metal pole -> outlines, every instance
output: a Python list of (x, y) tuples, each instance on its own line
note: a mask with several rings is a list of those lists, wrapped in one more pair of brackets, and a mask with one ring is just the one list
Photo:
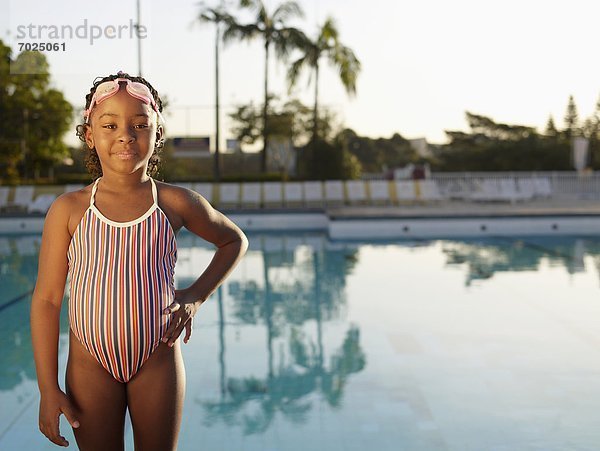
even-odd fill
[(215, 64), (215, 120), (216, 124), (215, 139), (214, 172), (215, 181), (220, 181), (220, 110), (219, 87), (219, 55), (220, 33), (220, 25), (217, 21), (216, 26), (215, 55), (216, 59)]
[(138, 76), (142, 77), (142, 64), (141, 49), (140, 26), (141, 26), (140, 19), (140, 0), (137, 0), (137, 22), (136, 26), (137, 34), (137, 42), (138, 64)]

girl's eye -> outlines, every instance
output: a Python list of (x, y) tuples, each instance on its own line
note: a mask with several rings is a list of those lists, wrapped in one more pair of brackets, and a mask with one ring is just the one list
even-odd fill
[(148, 124), (138, 124), (134, 126), (137, 128), (142, 128), (140, 129), (148, 128)]
[(116, 125), (114, 124), (105, 124), (101, 126), (103, 127), (102, 128), (112, 129), (116, 127)]

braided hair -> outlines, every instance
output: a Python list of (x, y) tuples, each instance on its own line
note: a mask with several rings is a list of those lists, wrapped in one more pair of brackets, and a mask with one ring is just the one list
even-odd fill
[[(148, 87), (160, 112), (163, 110), (162, 101), (158, 93), (147, 80), (142, 77), (132, 76), (126, 73), (120, 71), (115, 75), (111, 75), (104, 77), (98, 77), (94, 80), (93, 85), (86, 97), (85, 109), (88, 109), (93, 96), (98, 86), (107, 81), (111, 81), (120, 78), (126, 78), (134, 82), (140, 82)], [(86, 147), (87, 153), (85, 160), (85, 166), (95, 180), (102, 175), (102, 169), (98, 155), (95, 147), (90, 149)], [(165, 142), (161, 139), (156, 142), (154, 150), (149, 162), (147, 170), (147, 174), (153, 177), (158, 174), (160, 167), (160, 158), (159, 153)], [(76, 125), (76, 135), (81, 141), (85, 143), (85, 133), (86, 129), (89, 125), (89, 116), (86, 123)]]

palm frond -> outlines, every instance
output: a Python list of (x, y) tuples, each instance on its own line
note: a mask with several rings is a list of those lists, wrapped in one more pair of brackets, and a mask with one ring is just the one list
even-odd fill
[(283, 23), (290, 19), (295, 17), (300, 18), (304, 17), (304, 13), (302, 9), (299, 4), (295, 1), (290, 0), (283, 3), (278, 6), (273, 13), (272, 16), (273, 21), (279, 23)]
[(304, 68), (310, 66), (310, 62), (307, 56), (303, 54), (303, 56), (294, 61), (290, 66), (287, 73), (288, 87), (288, 91), (291, 91), (297, 82), (298, 78), (300, 74)]
[(327, 45), (331, 45), (332, 42), (338, 44), (339, 33), (335, 21), (332, 17), (328, 17), (323, 25), (320, 30), (318, 40), (320, 42), (322, 42)]
[(240, 24), (234, 21), (236, 20), (225, 21), (225, 27), (223, 33), (223, 39), (224, 43), (228, 43), (234, 40), (244, 40), (248, 41), (253, 39), (260, 34), (260, 29), (254, 24)]
[(349, 47), (338, 45), (330, 54), (330, 61), (337, 66), (341, 81), (349, 95), (355, 95), (356, 91), (356, 82), (361, 68), (361, 64), (354, 53)]
[(303, 50), (308, 46), (309, 40), (307, 36), (299, 29), (292, 27), (283, 27), (285, 28), (275, 29), (270, 38), (274, 45), (277, 56), (285, 60), (293, 50), (298, 49)]

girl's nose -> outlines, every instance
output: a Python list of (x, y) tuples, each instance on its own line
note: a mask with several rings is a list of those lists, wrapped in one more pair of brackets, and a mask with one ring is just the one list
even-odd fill
[(128, 128), (126, 128), (122, 130), (124, 130), (118, 138), (120, 142), (128, 143), (133, 142), (137, 139), (133, 130)]

